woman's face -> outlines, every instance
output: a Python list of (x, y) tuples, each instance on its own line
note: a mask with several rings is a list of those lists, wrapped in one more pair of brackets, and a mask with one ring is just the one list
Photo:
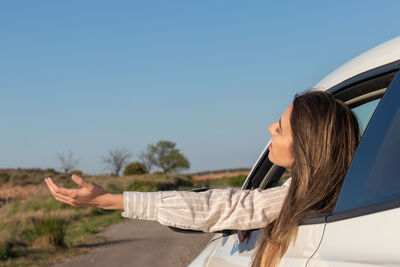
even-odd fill
[(290, 125), (290, 117), (292, 110), (293, 106), (291, 104), (282, 115), (279, 121), (274, 123), (268, 127), (268, 131), (272, 134), (271, 142), (269, 146), (269, 152), (268, 157), (271, 162), (277, 165), (290, 169), (293, 163), (293, 158), (291, 150), (292, 142), (292, 133)]

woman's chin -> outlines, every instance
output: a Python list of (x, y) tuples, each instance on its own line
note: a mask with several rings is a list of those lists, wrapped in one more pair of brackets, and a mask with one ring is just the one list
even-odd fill
[(275, 164), (271, 151), (268, 153), (268, 158), (271, 162)]

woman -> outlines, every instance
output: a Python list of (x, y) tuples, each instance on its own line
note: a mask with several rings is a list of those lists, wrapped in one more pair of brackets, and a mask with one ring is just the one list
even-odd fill
[(271, 162), (290, 170), (292, 178), (282, 186), (265, 190), (237, 190), (229, 189), (211, 190), (201, 193), (179, 192), (160, 192), (150, 193), (128, 192), (118, 195), (107, 194), (100, 186), (88, 183), (79, 177), (73, 175), (72, 180), (83, 187), (79, 189), (68, 189), (59, 187), (48, 177), (46, 182), (53, 196), (59, 201), (75, 206), (95, 206), (107, 209), (117, 209), (123, 211), (123, 216), (142, 219), (156, 220), (164, 224), (189, 229), (199, 229), (205, 231), (213, 231), (225, 229), (245, 230), (265, 227), (264, 234), (254, 258), (253, 266), (277, 266), (289, 245), (295, 238), (300, 221), (306, 216), (332, 211), (345, 175), (360, 139), (358, 124), (354, 115), (344, 103), (334, 98), (330, 93), (311, 91), (303, 94), (296, 95), (292, 103), (286, 110), (279, 121), (271, 125), (268, 130), (272, 135), (268, 156)]
[[(360, 134), (357, 120), (354, 115), (342, 101), (336, 100), (331, 94), (319, 92), (310, 92), (295, 97), (290, 117), (291, 137), (292, 142), (288, 154), (281, 158), (287, 158), (292, 178), (290, 188), (278, 217), (264, 228), (264, 236), (255, 255), (253, 266), (276, 266), (297, 234), (298, 226), (302, 219), (313, 214), (332, 212), (343, 181), (360, 139)], [(270, 151), (274, 151), (274, 145)]]

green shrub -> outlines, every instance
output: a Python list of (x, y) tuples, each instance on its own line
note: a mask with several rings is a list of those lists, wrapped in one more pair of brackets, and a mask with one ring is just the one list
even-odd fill
[(28, 226), (24, 226), (24, 230), (23, 228), (22, 233), (23, 240), (29, 243), (30, 243), (36, 239), (38, 238), (38, 234), (36, 233), (34, 228)]
[(137, 161), (131, 163), (126, 166), (123, 172), (123, 175), (127, 176), (130, 175), (135, 175), (148, 173), (147, 169), (145, 165)]
[(176, 175), (165, 174), (161, 175), (154, 175), (140, 176), (135, 179), (131, 185), (121, 189), (123, 191), (127, 190), (132, 191), (143, 191), (141, 192), (154, 191), (179, 190), (180, 188), (191, 189), (193, 188), (193, 183), (190, 176), (186, 175)]
[(179, 186), (183, 186), (192, 187), (193, 185), (193, 183), (191, 177), (188, 178), (190, 179), (184, 179), (180, 177), (175, 178), (177, 179), (177, 185)]
[(122, 193), (120, 192), (124, 191), (124, 188), (122, 186), (115, 183), (111, 183), (106, 186), (106, 191), (110, 193), (115, 194)]
[(148, 192), (152, 192), (159, 191), (159, 183), (155, 182), (145, 181), (135, 181), (130, 187), (129, 185), (128, 191), (135, 191)]
[(238, 176), (227, 178), (228, 186), (231, 187), (241, 187), (243, 184), (247, 176), (243, 175), (240, 175)]
[(2, 266), (1, 261), (3, 261), (15, 256), (15, 254), (12, 249), (16, 243), (16, 238), (17, 234), (13, 231), (15, 229), (7, 229), (6, 225), (2, 224), (0, 225), (0, 266)]
[(210, 179), (198, 181), (196, 181), (195, 186), (196, 187), (203, 187), (218, 188), (237, 187), (241, 187), (245, 181), (246, 177), (245, 175), (237, 175), (239, 176), (231, 177), (225, 177), (217, 179)]
[(54, 181), (61, 186), (68, 188), (76, 188), (77, 186), (77, 185), (71, 178), (71, 176), (63, 174), (59, 175), (58, 174), (55, 178), (54, 176)]
[(96, 216), (103, 215), (107, 213), (111, 212), (113, 211), (106, 210), (99, 208), (91, 208), (90, 213), (88, 214)]
[(66, 245), (64, 239), (65, 241), (66, 227), (66, 221), (60, 218), (53, 216), (49, 216), (43, 219), (32, 219), (34, 232), (38, 236), (44, 236), (44, 235), (48, 236), (49, 240), (49, 242), (53, 245), (57, 247), (65, 247)]
[(174, 178), (170, 179), (166, 182), (160, 182), (158, 185), (158, 190), (162, 191), (171, 190), (177, 190), (180, 188), (192, 188), (193, 186), (193, 182), (192, 184), (191, 180), (185, 179), (181, 177), (172, 177)]
[(6, 260), (14, 255), (12, 253), (13, 244), (9, 242), (3, 242), (1, 243), (0, 244), (0, 261)]
[(53, 176), (59, 173), (54, 169), (52, 168), (47, 168), (45, 171), (46, 176)]
[(76, 169), (74, 170), (69, 171), (68, 175), (70, 176), (75, 175), (82, 177), (83, 176), (83, 172), (79, 170)]

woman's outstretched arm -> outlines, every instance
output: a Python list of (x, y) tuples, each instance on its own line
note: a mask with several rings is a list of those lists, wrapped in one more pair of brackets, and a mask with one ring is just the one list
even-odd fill
[(78, 189), (67, 189), (56, 185), (50, 177), (45, 180), (51, 192), (56, 200), (78, 207), (91, 206), (107, 209), (113, 209), (123, 211), (122, 216), (137, 219), (154, 220), (164, 225), (173, 226), (183, 229), (201, 230), (206, 232), (210, 232), (228, 229), (245, 230), (262, 228), (277, 217), (289, 188), (290, 179), (283, 186), (262, 190), (213, 189), (199, 193), (180, 191), (140, 192), (124, 192), (124, 194), (108, 194), (101, 186), (88, 182), (75, 175), (71, 179), (82, 187)]
[(72, 180), (82, 188), (76, 189), (69, 189), (61, 187), (55, 184), (51, 178), (46, 178), (45, 181), (48, 187), (55, 199), (61, 202), (71, 205), (75, 207), (98, 207), (104, 209), (112, 209), (117, 210), (124, 211), (124, 200), (122, 194), (112, 194), (108, 193), (100, 186), (96, 184), (88, 182), (76, 175), (72, 175)]
[(200, 230), (206, 232), (212, 232), (230, 229), (235, 230), (246, 230), (263, 228), (277, 217), (288, 191), (290, 184), (290, 179), (284, 185), (264, 190), (259, 189), (255, 190), (241, 190), (229, 188), (223, 189), (212, 189), (199, 193), (183, 191), (138, 192), (124, 192), (124, 203), (125, 207), (122, 216), (135, 219), (155, 220), (164, 225), (176, 227), (182, 229)]

